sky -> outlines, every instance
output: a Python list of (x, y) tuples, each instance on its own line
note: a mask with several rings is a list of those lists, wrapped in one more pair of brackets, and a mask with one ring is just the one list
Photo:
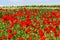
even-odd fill
[(60, 5), (60, 0), (0, 0), (0, 6), (19, 6), (32, 5)]

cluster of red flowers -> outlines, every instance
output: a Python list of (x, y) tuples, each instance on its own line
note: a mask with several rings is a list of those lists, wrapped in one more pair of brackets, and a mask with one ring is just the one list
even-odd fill
[[(34, 10), (29, 9), (29, 10), (25, 8), (21, 10), (14, 10), (14, 11), (10, 10), (12, 12), (12, 14), (11, 13), (9, 14), (6, 13), (2, 17), (1, 19), (2, 19), (2, 21), (4, 23), (6, 22), (7, 23), (7, 26), (8, 24), (11, 24), (8, 26), (6, 27), (7, 33), (8, 33), (8, 36), (4, 35), (0, 38), (0, 40), (3, 40), (5, 39), (8, 38), (9, 40), (12, 39), (13, 37), (18, 34), (18, 31), (17, 31), (18, 29), (14, 31), (12, 29), (17, 26), (13, 26), (17, 24), (17, 25), (19, 24), (20, 26), (19, 26), (19, 29), (21, 29), (19, 30), (20, 31), (20, 30), (23, 30), (26, 34), (29, 34), (29, 36), (32, 35), (34, 33), (35, 34), (35, 32), (39, 32), (37, 33), (39, 35), (39, 39), (38, 40), (46, 40), (48, 38), (45, 36), (46, 34), (50, 34), (51, 32), (54, 33), (54, 35), (55, 37), (60, 37), (60, 31), (59, 31), (60, 29), (59, 30), (60, 20), (59, 19), (60, 18), (60, 14), (54, 11), (46, 12), (46, 13), (42, 13), (42, 16), (40, 12), (41, 10), (38, 9), (34, 9)], [(16, 38), (16, 40), (24, 40), (24, 38), (23, 37), (18, 37), (18, 38)], [(33, 40), (33, 38), (29, 37), (26, 40)], [(38, 15), (41, 15), (39, 18), (37, 19)], [(32, 28), (34, 28), (34, 30), (32, 31)], [(25, 19), (21, 17), (25, 17)], [(0, 30), (0, 32), (4, 32)], [(36, 35), (33, 36), (38, 37)], [(0, 12), (2, 9), (0, 9)], [(3, 10), (5, 12), (5, 10)], [(13, 13), (15, 11), (15, 13)], [(34, 18), (33, 17), (34, 17)], [(33, 18), (33, 19), (32, 18)], [(18, 35), (19, 36), (19, 35)]]

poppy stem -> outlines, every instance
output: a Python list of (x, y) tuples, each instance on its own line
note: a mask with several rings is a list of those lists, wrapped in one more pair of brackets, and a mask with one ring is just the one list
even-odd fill
[(57, 40), (57, 36), (56, 39)]

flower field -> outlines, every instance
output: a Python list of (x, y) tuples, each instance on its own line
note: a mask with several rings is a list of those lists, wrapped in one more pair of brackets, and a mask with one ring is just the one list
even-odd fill
[(60, 8), (56, 7), (57, 8), (53, 7), (43, 7), (45, 8), (41, 7), (36, 7), (38, 6), (34, 7), (36, 6), (32, 7), (22, 7), (18, 8), (18, 7), (14, 9), (14, 7), (10, 9), (11, 8), (0, 8), (0, 40), (60, 40)]

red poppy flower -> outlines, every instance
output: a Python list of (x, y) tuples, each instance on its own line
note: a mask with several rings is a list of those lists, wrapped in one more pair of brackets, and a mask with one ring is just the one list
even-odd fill
[(47, 15), (49, 15), (51, 13), (47, 11), (46, 14)]
[(29, 27), (26, 31), (26, 33), (30, 34), (31, 33), (31, 29)]
[(1, 37), (0, 40), (3, 40)]
[(17, 38), (17, 40), (25, 40), (22, 38)]
[(0, 12), (2, 9), (3, 8), (0, 8)]
[(13, 38), (14, 35), (12, 34), (10, 34), (7, 36), (9, 40), (10, 39)]
[(49, 28), (44, 28), (44, 32), (45, 31), (49, 30)]
[(26, 19), (30, 19), (31, 17), (30, 13), (29, 15), (27, 15)]
[(55, 38), (56, 37), (59, 37), (59, 33), (54, 33)]
[(5, 14), (4, 16), (6, 20), (9, 20), (9, 14)]
[(17, 19), (13, 21), (12, 22), (13, 25), (19, 22), (21, 22)]
[(23, 16), (23, 12), (18, 10), (17, 13), (16, 11), (17, 16)]
[(34, 11), (30, 9), (29, 12), (32, 13)]
[(25, 13), (27, 15), (29, 15), (31, 13), (30, 10), (26, 10)]
[(44, 32), (40, 29), (38, 29), (38, 34), (41, 36), (45, 35), (44, 34)]
[(3, 32), (3, 30), (0, 30), (0, 32)]
[(36, 13), (31, 14), (34, 16), (35, 16), (39, 15)]
[(16, 35), (17, 33), (18, 32), (14, 31), (13, 34)]
[(52, 18), (54, 16), (50, 15), (49, 18)]
[(5, 14), (2, 18), (2, 22), (3, 22), (7, 20), (9, 20), (9, 14)]
[(27, 40), (31, 40), (33, 39), (29, 37), (28, 39), (27, 37)]
[(49, 34), (50, 33), (50, 29), (48, 27), (43, 29), (45, 30), (43, 31), (47, 31), (45, 32)]
[(56, 33), (56, 28), (52, 28), (52, 32)]
[(52, 22), (53, 21), (48, 19), (47, 22), (47, 24), (51, 24)]
[(6, 19), (2, 18), (2, 22), (5, 22), (5, 20)]
[(57, 14), (56, 18), (60, 18), (60, 14)]
[(48, 20), (44, 19), (43, 22), (43, 24), (48, 24)]
[(11, 29), (7, 29), (7, 32), (10, 33), (13, 31)]
[(58, 14), (54, 11), (52, 11), (51, 14), (56, 17), (56, 14)]
[(27, 26), (25, 21), (21, 21), (20, 24), (21, 26), (25, 28)]
[(17, 19), (14, 17), (10, 16), (9, 19), (10, 22), (15, 23), (13, 22)]
[(14, 17), (18, 16), (15, 14), (10, 15), (13, 17)]
[(26, 26), (27, 25), (31, 25), (32, 23), (32, 21), (28, 19), (25, 21)]
[(27, 15), (31, 14), (32, 13), (32, 9), (31, 11), (30, 9), (26, 11)]
[(41, 17), (44, 18), (45, 18), (45, 15), (42, 13)]
[(48, 29), (46, 33), (50, 34), (48, 33), (50, 33), (50, 29)]
[(52, 26), (48, 26), (48, 27), (51, 31), (53, 27)]
[(46, 40), (46, 37), (45, 36), (41, 36), (43, 37), (39, 38), (39, 40)]
[(57, 23), (60, 24), (60, 20), (59, 19)]
[(59, 34), (59, 38), (60, 36), (60, 30), (58, 32)]
[(60, 25), (56, 22), (54, 20), (52, 24), (55, 26), (57, 26)]
[(25, 12), (27, 10), (25, 6), (24, 9)]
[(8, 37), (6, 36), (2, 36), (2, 39), (6, 39)]
[(36, 13), (39, 13), (41, 11), (38, 9), (34, 9), (35, 14)]

